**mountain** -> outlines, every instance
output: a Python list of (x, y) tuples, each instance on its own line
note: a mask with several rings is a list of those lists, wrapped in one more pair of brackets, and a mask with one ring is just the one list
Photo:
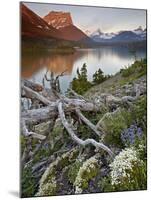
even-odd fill
[(147, 29), (142, 30), (144, 29), (140, 26), (132, 32), (136, 33), (135, 34), (139, 35), (142, 39), (146, 39), (147, 35)]
[(21, 4), (21, 32), (23, 37), (45, 38), (55, 38), (60, 39), (62, 38), (61, 33), (60, 31), (56, 29), (52, 26), (47, 24), (44, 20), (32, 11), (23, 4)]
[(85, 33), (73, 24), (72, 18), (70, 13), (68, 12), (59, 12), (51, 11), (43, 18), (47, 23), (55, 28), (60, 31), (64, 39), (71, 41), (78, 41), (93, 42)]
[(72, 18), (71, 19), (71, 14), (68, 12), (58, 12), (53, 11), (49, 12), (46, 16), (45, 15), (43, 19), (50, 25), (51, 25), (55, 28), (58, 29), (63, 28), (70, 25), (73, 25)]
[(113, 37), (112, 36), (111, 41), (117, 42), (115, 41), (120, 42), (125, 42), (136, 41), (141, 40), (141, 37), (133, 32), (131, 31), (123, 31)]
[(85, 33), (75, 26), (74, 25), (70, 25), (68, 26), (67, 26), (58, 30), (62, 31), (61, 32), (64, 38), (65, 38), (72, 41), (83, 41), (81, 40), (85, 41), (83, 40), (87, 41), (86, 40), (91, 42), (91, 40)]
[(104, 33), (99, 29), (97, 29), (97, 30), (93, 32), (90, 36), (94, 41), (99, 42), (111, 39), (112, 38), (117, 34), (113, 33)]
[(137, 34), (137, 35), (141, 35), (143, 32), (143, 30), (141, 26), (137, 27), (139, 28), (133, 30), (133, 32)]
[(141, 26), (136, 29), (131, 31), (132, 30), (126, 31), (122, 31), (114, 33), (113, 32), (111, 33), (104, 33), (99, 29), (98, 29), (91, 34), (90, 37), (96, 42), (102, 42), (106, 43), (105, 42), (109, 43), (116, 42), (126, 42), (141, 41), (146, 40), (146, 29), (143, 30)]

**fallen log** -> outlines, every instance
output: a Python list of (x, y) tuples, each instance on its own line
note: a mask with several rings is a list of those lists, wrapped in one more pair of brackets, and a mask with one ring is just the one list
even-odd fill
[(38, 100), (44, 104), (45, 105), (49, 105), (51, 102), (46, 98), (37, 92), (25, 86), (22, 86), (22, 92), (21, 93), (22, 97), (27, 97), (25, 98), (33, 99), (34, 101), (34, 99)]
[(31, 81), (24, 79), (21, 80), (21, 85), (24, 86), (25, 86), (37, 92), (39, 92), (43, 90), (44, 89), (43, 86), (37, 83), (35, 83)]
[[(21, 118), (26, 120), (28, 122), (35, 122), (42, 121), (50, 119), (50, 120), (56, 116), (58, 115), (58, 109), (57, 111), (58, 102), (50, 102), (52, 103), (48, 106), (36, 109), (28, 110), (21, 113)], [(66, 105), (65, 103), (64, 108), (65, 112), (71, 112), (75, 111), (76, 108), (80, 108), (81, 111), (87, 111), (89, 112), (100, 111), (100, 108), (95, 105), (95, 104), (83, 101), (83, 100), (70, 99), (66, 99)]]
[(58, 114), (57, 111), (56, 103), (53, 104), (52, 102), (52, 105), (49, 106), (36, 109), (28, 110), (21, 113), (21, 118), (25, 120), (28, 124), (28, 122), (31, 123), (41, 122), (49, 119), (51, 120), (52, 119)]

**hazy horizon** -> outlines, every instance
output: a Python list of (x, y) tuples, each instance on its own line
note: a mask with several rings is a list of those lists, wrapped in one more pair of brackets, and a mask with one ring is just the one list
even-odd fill
[(70, 12), (71, 14), (74, 25), (75, 25), (81, 29), (86, 32), (87, 30), (91, 32), (93, 32), (98, 29), (102, 30), (101, 31), (110, 33), (111, 32), (117, 32), (123, 30), (133, 30), (139, 27), (140, 25), (144, 30), (146, 27), (146, 10), (136, 9), (113, 8), (86, 6), (67, 5), (59, 4), (43, 3), (21, 2), (24, 4), (38, 15), (41, 17), (43, 17), (49, 13), (51, 11), (57, 11)]

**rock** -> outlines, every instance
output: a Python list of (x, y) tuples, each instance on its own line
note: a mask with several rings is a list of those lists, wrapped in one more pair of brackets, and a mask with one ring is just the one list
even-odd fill
[(40, 134), (45, 135), (46, 133), (49, 129), (50, 124), (52, 123), (49, 122), (45, 122), (41, 123), (37, 125), (36, 124), (34, 128), (36, 133)]
[(69, 26), (69, 25), (73, 25), (72, 18), (71, 19), (71, 14), (68, 12), (66, 12), (52, 11), (48, 13), (43, 19), (50, 25), (57, 29)]
[(122, 101), (123, 103), (132, 102), (135, 100), (135, 97), (129, 96), (124, 96), (123, 98), (122, 96)]
[(108, 95), (106, 98), (106, 103), (109, 104), (116, 103), (114, 104), (118, 103), (117, 104), (121, 102), (121, 99), (118, 97), (116, 97), (112, 95)]
[(138, 83), (135, 83), (131, 91), (131, 96), (136, 96), (137, 97), (141, 95), (146, 94), (146, 84), (142, 82)]

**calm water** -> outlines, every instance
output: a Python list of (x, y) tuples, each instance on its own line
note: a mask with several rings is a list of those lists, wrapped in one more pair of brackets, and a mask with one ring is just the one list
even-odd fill
[[(135, 56), (127, 48), (121, 47), (103, 47), (98, 49), (81, 49), (77, 50), (74, 54), (70, 54), (66, 55), (47, 53), (35, 54), (23, 54), (22, 59), (22, 77), (26, 78), (33, 81), (41, 83), (44, 75), (47, 69), (54, 72), (56, 75), (66, 70), (66, 75), (60, 78), (61, 87), (62, 91), (66, 91), (72, 79), (76, 76), (76, 72), (77, 68), (81, 68), (84, 62), (87, 66), (88, 76), (88, 80), (92, 80), (92, 76), (97, 69), (101, 68), (104, 74), (110, 74), (114, 75), (116, 73), (122, 68), (129, 65), (134, 62)], [(144, 49), (136, 51), (136, 59), (140, 59), (146, 57), (146, 53)]]

